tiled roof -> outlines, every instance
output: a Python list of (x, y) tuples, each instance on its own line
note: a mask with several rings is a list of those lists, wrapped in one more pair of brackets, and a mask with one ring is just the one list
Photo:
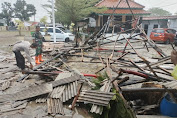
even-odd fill
[(159, 20), (172, 19), (177, 19), (177, 16), (154, 16), (152, 17), (143, 17), (143, 20)]
[[(111, 8), (116, 7), (119, 2), (119, 0), (103, 0), (101, 1), (97, 4), (94, 6), (100, 7), (104, 7)], [(139, 8), (143, 9), (144, 7), (144, 6), (137, 3), (131, 0), (128, 0), (131, 8)], [(118, 8), (129, 8), (127, 4), (126, 0), (122, 0), (118, 6)]]
[[(116, 11), (115, 9), (114, 15), (131, 15), (132, 14), (130, 10), (128, 9), (117, 9)], [(151, 13), (144, 10), (134, 10), (133, 8), (132, 12), (133, 10), (134, 15), (148, 15)], [(108, 14), (109, 15), (113, 13), (113, 9), (109, 9), (103, 12), (97, 13), (100, 14)]]

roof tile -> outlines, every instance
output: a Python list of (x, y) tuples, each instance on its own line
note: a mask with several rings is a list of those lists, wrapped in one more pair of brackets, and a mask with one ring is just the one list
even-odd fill
[[(131, 15), (132, 14), (130, 10), (128, 9), (119, 9), (115, 10), (114, 14), (119, 15), (120, 15), (127, 14), (125, 15), (130, 14)], [(133, 8), (132, 12), (136, 15), (136, 14), (140, 15), (139, 14), (145, 15), (149, 15), (151, 13), (144, 10), (134, 10)], [(112, 14), (113, 13), (113, 9), (109, 9), (103, 12), (97, 13), (100, 14)]]
[[(100, 1), (98, 4), (94, 5), (98, 7), (103, 7), (112, 8), (116, 7), (119, 2), (119, 0), (104, 0)], [(143, 9), (144, 7), (144, 6), (137, 3), (131, 0), (128, 0), (131, 8), (139, 8)], [(118, 6), (118, 8), (129, 8), (127, 4), (126, 0), (122, 0)]]

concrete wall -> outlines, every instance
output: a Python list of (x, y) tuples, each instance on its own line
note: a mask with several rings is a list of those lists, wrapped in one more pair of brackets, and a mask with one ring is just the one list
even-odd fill
[(3, 26), (7, 26), (6, 25), (5, 19), (0, 19), (0, 23), (4, 24), (3, 25)]
[(150, 34), (152, 31), (154, 27), (154, 25), (158, 25), (158, 28), (167, 28), (167, 20), (151, 20), (147, 21), (143, 21), (142, 24), (143, 29), (145, 25), (149, 25), (148, 26), (147, 36), (150, 36)]
[(0, 26), (0, 31), (6, 31), (6, 26)]
[(177, 19), (173, 19), (169, 20), (169, 28), (175, 29), (177, 32)]
[[(25, 27), (21, 28), (21, 31), (35, 31), (35, 26), (31, 26), (29, 27)], [(6, 26), (0, 26), (0, 31), (7, 31), (7, 30)]]

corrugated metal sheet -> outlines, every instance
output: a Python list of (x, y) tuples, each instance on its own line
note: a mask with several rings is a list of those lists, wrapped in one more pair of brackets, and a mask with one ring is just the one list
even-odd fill
[(52, 92), (53, 89), (52, 84), (44, 84), (42, 85), (30, 87), (19, 92), (12, 94), (1, 95), (0, 98), (0, 102), (11, 101), (22, 100), (34, 97), (45, 94)]
[(60, 114), (64, 115), (64, 113), (63, 104), (61, 100), (59, 99), (48, 98), (47, 100), (48, 112), (48, 113), (53, 114)]
[(70, 99), (76, 95), (77, 93), (77, 81), (70, 83), (65, 85), (54, 88), (55, 89), (51, 92), (50, 97), (53, 98), (59, 98), (64, 102), (68, 101)]
[(45, 103), (47, 100), (47, 98), (38, 98), (40, 99), (36, 99), (36, 103)]
[(108, 105), (110, 100), (111, 100), (114, 94), (114, 93), (103, 92), (95, 91), (82, 91), (79, 96), (78, 101), (80, 102), (89, 103), (97, 105), (106, 106)]
[(55, 87), (66, 84), (76, 81), (81, 79), (81, 76), (77, 74), (76, 75), (66, 78), (57, 80), (52, 82), (53, 87)]
[[(57, 114), (59, 113), (63, 115), (64, 113), (63, 106), (63, 102), (65, 102), (74, 97), (77, 93), (76, 86), (77, 88), (77, 81), (70, 83), (65, 85), (54, 88), (54, 89), (49, 96), (49, 99), (47, 99), (48, 111), (48, 113), (53, 114)], [(58, 105), (58, 106), (55, 105), (59, 104)]]
[[(104, 92), (108, 92), (106, 93), (110, 92), (110, 91), (112, 87), (112, 83), (110, 81), (106, 81), (102, 87), (101, 86), (100, 91)], [(93, 105), (90, 111), (92, 113), (102, 114), (103, 109), (102, 106), (97, 105)]]
[(168, 88), (177, 89), (177, 81), (173, 80), (175, 81), (173, 81), (162, 83), (158, 83), (165, 86)]
[[(81, 79), (82, 78), (78, 75), (71, 76), (74, 74), (68, 72), (64, 72), (64, 73), (59, 74), (56, 79), (56, 81), (52, 82), (55, 88), (53, 90), (48, 97), (47, 101), (48, 109), (48, 113), (53, 114), (60, 114), (64, 115), (63, 104), (63, 102), (65, 102), (74, 97), (77, 93), (76, 86), (77, 88), (77, 80)], [(56, 84), (57, 83), (59, 84)]]

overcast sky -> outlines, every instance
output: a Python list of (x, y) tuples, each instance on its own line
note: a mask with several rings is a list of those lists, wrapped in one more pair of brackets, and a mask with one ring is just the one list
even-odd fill
[[(48, 0), (24, 0), (28, 3), (26, 4), (33, 4), (36, 8), (37, 12), (35, 16), (37, 22), (38, 20), (39, 22), (40, 18), (42, 18), (44, 16), (48, 16), (47, 11), (46, 13), (46, 9), (45, 11), (41, 6), (42, 4), (46, 4)], [(15, 0), (0, 0), (0, 9), (1, 7), (1, 3), (8, 2), (12, 3), (13, 4), (17, 1)], [(29, 20), (34, 21), (34, 17), (33, 17)], [(1, 13), (1, 8), (0, 11)]]
[(173, 15), (176, 11), (177, 13), (177, 0), (135, 0), (136, 2), (141, 4), (145, 6), (146, 8), (146, 10), (153, 7), (158, 7), (163, 8), (163, 9), (168, 11), (172, 13)]
[[(164, 9), (172, 13), (173, 15), (176, 11), (177, 13), (177, 0), (134, 0), (137, 2), (145, 6), (147, 8), (145, 8), (146, 10), (153, 7), (159, 7)], [(29, 4), (31, 4), (35, 5), (36, 9), (37, 9), (36, 20), (37, 21), (44, 16), (48, 16), (47, 12), (41, 7), (41, 4), (46, 4), (48, 0), (27, 0), (25, 1)], [(13, 4), (17, 1), (15, 0), (0, 0), (0, 13), (1, 11), (1, 3), (5, 2), (9, 2)], [(34, 20), (34, 16), (33, 18), (30, 19), (33, 20)]]

